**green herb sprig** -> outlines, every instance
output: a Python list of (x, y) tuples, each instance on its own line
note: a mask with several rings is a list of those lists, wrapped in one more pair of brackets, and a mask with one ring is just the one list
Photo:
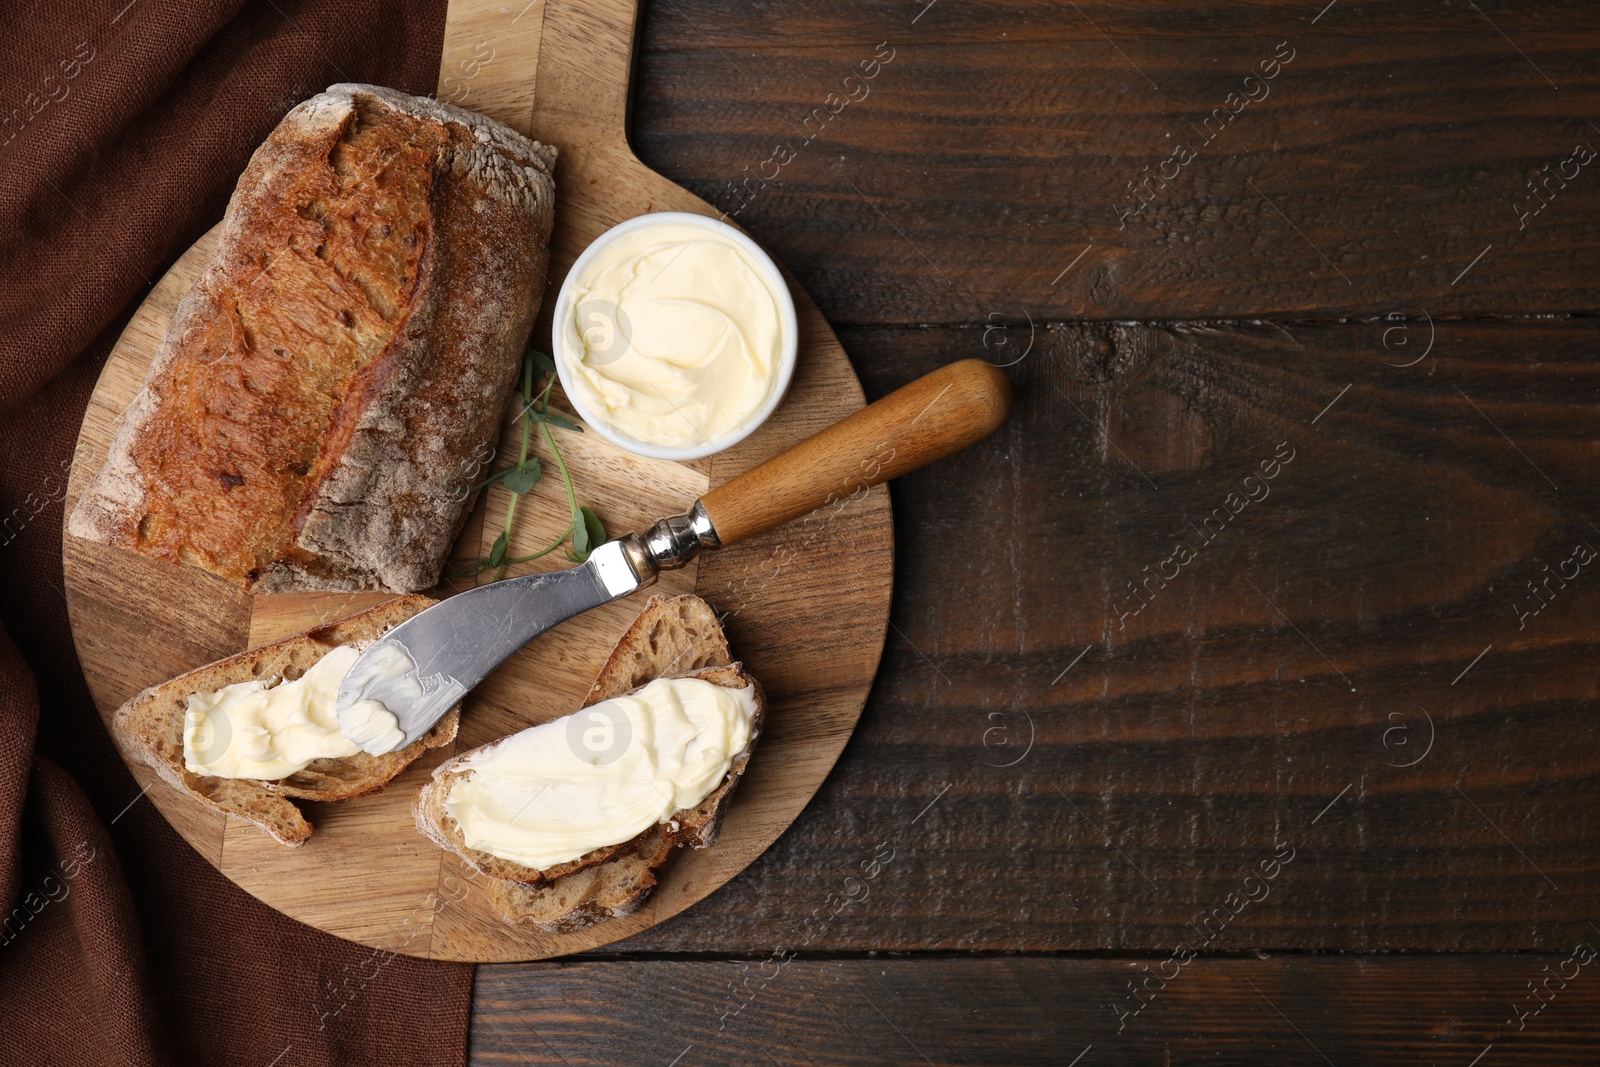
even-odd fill
[[(499, 483), (511, 493), (502, 530), (487, 556), (472, 558), (452, 572), (454, 576), (475, 578), (492, 569), (495, 581), (503, 578), (507, 567), (536, 560), (571, 541), (571, 547), (565, 554), (569, 561), (581, 563), (607, 538), (602, 521), (590, 507), (579, 505), (573, 482), (550, 427), (581, 433), (584, 429), (569, 417), (550, 408), (549, 400), (556, 378), (552, 357), (530, 345), (525, 352), (519, 394), (522, 403), (520, 447), (516, 464), (494, 474), (464, 491), (469, 492)], [(538, 457), (529, 455), (533, 427), (537, 424), (561, 474), (571, 514), (571, 523), (550, 545), (528, 556), (508, 557), (507, 552), (521, 496), (533, 488), (543, 477), (543, 468)], [(535, 396), (536, 371), (541, 388)]]

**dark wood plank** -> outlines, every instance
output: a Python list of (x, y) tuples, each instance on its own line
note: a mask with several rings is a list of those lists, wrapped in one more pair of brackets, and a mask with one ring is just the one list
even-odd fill
[[(1439, 323), (1426, 359), (1428, 326), (1411, 324), (1408, 343), (1375, 325), (1076, 325), (1041, 330), (1011, 374), (1018, 399), (1011, 424), (977, 449), (896, 482), (897, 592), (886, 654), (871, 702), (843, 759), (801, 819), (758, 863), (695, 909), (623, 945), (635, 952), (896, 949), (1169, 951), (1181, 937), (1205, 937), (1209, 949), (1549, 950), (1554, 932), (1591, 917), (1600, 878), (1600, 757), (1593, 613), (1600, 600), (1600, 563), (1551, 582), (1547, 608), (1529, 592), (1583, 544), (1600, 548), (1600, 491), (1589, 472), (1599, 446), (1597, 323)], [(874, 397), (952, 358), (1024, 352), (1027, 328), (1006, 335), (974, 329), (856, 329), (843, 336)], [(1169, 580), (1151, 579), (1146, 607), (1124, 585), (1158, 569), (1184, 541), (1196, 556)], [(869, 881), (862, 866), (891, 849), (894, 857)], [(1258, 465), (1289, 454), (1294, 455), (1264, 482)]]
[[(1556, 953), (1522, 956), (1224, 959), (1199, 958), (1185, 962), (1023, 957), (823, 960), (623, 961), (480, 967), (476, 985), (471, 1055), (473, 1064), (672, 1064), (676, 1067), (764, 1064), (856, 1065), (909, 1064), (1079, 1065), (1228, 1063), (1242, 1067), (1291, 1063), (1353, 1065), (1471, 1064), (1492, 1067), (1592, 1064), (1600, 1038), (1600, 982), (1593, 973), (1593, 931), (1574, 929)], [(1138, 1000), (1128, 988), (1147, 981)]]
[[(865, 7), (842, 0), (756, 6), (735, 0), (680, 0), (646, 8), (632, 134), (644, 160), (726, 211), (776, 252), (835, 323), (982, 323), (991, 315), (1107, 319), (1373, 314), (1418, 301), (1435, 316), (1589, 310), (1600, 300), (1600, 177), (1593, 162), (1556, 176), (1579, 143), (1600, 151), (1600, 74), (1592, 61), (1600, 40), (1590, 6), (1567, 0), (1522, 4), (1383, 5), (1359, 2), (1106, 4), (934, 3), (918, 0)], [(1143, 212), (1120, 223), (1145, 178)], [(1169, 163), (1181, 143), (1195, 158)]]
[[(1594, 309), (1600, 238), (1589, 166), (1533, 201), (1527, 182), (1600, 139), (1593, 19), (1576, 3), (1393, 8), (1370, 5), (895, 4), (866, 10), (834, 0), (778, 7), (690, 0), (647, 10), (632, 140), (646, 161), (726, 210), (781, 257), (837, 324), (873, 397), (948, 360), (976, 354), (1013, 365), (1018, 415), (995, 441), (896, 485), (897, 596), (883, 668), (855, 740), (810, 809), (763, 859), (705, 903), (615, 950), (633, 956), (479, 974), (474, 1062), (845, 1063), (1589, 1063), (1599, 1040), (1589, 966), (1563, 984), (1575, 943), (1595, 941), (1597, 738), (1592, 617), (1600, 586), (1575, 546), (1600, 546), (1594, 324), (1530, 316)], [(1142, 1007), (1129, 984), (1176, 967), (1172, 955), (1276, 949), (1536, 952), (1533, 956), (1198, 958)], [(805, 958), (777, 966), (766, 953), (886, 950), (1089, 950), (1149, 953), (1137, 960), (1048, 957)], [(1214, 140), (1197, 129), (1259, 63), (1294, 56)], [(1136, 217), (1117, 216), (1180, 141), (1200, 150)], [(1133, 595), (1183, 540), (1194, 556)], [(741, 960), (638, 959), (639, 954), (718, 952)]]

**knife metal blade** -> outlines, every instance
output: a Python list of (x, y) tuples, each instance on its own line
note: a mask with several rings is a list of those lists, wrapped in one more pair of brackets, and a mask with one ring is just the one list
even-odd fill
[[(454, 595), (406, 620), (363, 651), (339, 685), (337, 711), (342, 733), (373, 754), (396, 750), (416, 740), (500, 664), (533, 639), (575, 615), (637, 591), (657, 579), (657, 565), (640, 551), (638, 539), (630, 537), (600, 545), (585, 563), (570, 569), (502, 580)], [(393, 730), (375, 735), (363, 711), (364, 701), (377, 701), (393, 716), (402, 739), (396, 742)]]

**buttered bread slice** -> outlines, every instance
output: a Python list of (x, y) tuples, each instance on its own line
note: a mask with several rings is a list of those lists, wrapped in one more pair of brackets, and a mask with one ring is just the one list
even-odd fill
[(655, 875), (681, 844), (704, 848), (714, 842), (730, 796), (750, 758), (764, 719), (765, 697), (758, 682), (732, 660), (716, 616), (700, 598), (656, 596), (615, 647), (581, 711), (487, 745), (442, 764), (418, 796), (415, 808), (418, 829), (483, 873), (508, 884), (494, 886), (490, 896), (504, 917), (550, 930), (575, 928), (637, 908), (655, 882)]
[(154, 769), (164, 781), (206, 805), (259, 826), (284, 845), (302, 845), (314, 829), (291, 799), (338, 801), (377, 791), (427, 750), (450, 743), (455, 737), (460, 708), (452, 708), (427, 734), (398, 751), (372, 756), (342, 735), (333, 705), (339, 683), (352, 660), (375, 639), (436, 601), (421, 595), (406, 595), (294, 636), (234, 655), (140, 692), (113, 713), (112, 735), (129, 758)]

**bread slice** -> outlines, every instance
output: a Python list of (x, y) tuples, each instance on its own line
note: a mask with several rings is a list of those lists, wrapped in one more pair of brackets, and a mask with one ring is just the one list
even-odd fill
[(754, 687), (756, 708), (749, 745), (734, 760), (725, 780), (693, 809), (679, 810), (669, 822), (648, 828), (630, 841), (598, 849), (552, 868), (535, 869), (466, 846), (444, 803), (453, 782), (462, 774), (459, 757), (440, 766), (419, 793), (414, 808), (419, 830), (484, 874), (512, 884), (492, 886), (491, 899), (504, 917), (551, 931), (575, 929), (638, 908), (655, 884), (655, 873), (668, 862), (677, 845), (705, 848), (715, 841), (731, 794), (747, 766), (763, 724), (766, 702), (760, 684), (733, 661), (720, 625), (709, 605), (696, 596), (657, 597), (650, 601), (613, 650), (582, 706), (625, 695), (658, 678), (695, 677), (732, 688)]
[(553, 219), (555, 152), (495, 120), (440, 102), (370, 85), (338, 84), (293, 108), (255, 153), (237, 184), (205, 272), (179, 303), (142, 388), (127, 408), (104, 465), (79, 499), (67, 523), (67, 533), (210, 571), (256, 592), (323, 589), (416, 592), (433, 588), (471, 505), (470, 487), (493, 451), (541, 299)]
[[(490, 879), (488, 897), (497, 914), (509, 923), (552, 934), (575, 932), (611, 918), (632, 914), (648, 899), (658, 882), (658, 875), (676, 853), (677, 846), (658, 826), (637, 841), (637, 850), (538, 885), (503, 879)], [(699, 597), (654, 598), (617, 645), (583, 703), (585, 707), (637, 689), (657, 677), (670, 677), (682, 671), (731, 664), (731, 653), (715, 614)]]
[(317, 759), (293, 775), (277, 780), (219, 778), (190, 772), (185, 765), (183, 737), (188, 696), (262, 678), (296, 679), (335, 647), (347, 644), (362, 649), (406, 619), (436, 602), (425, 596), (408, 594), (288, 638), (246, 651), (186, 673), (135, 695), (114, 713), (111, 732), (126, 756), (155, 770), (166, 783), (211, 807), (259, 826), (285, 845), (298, 846), (310, 837), (314, 829), (290, 798), (318, 801), (345, 800), (381, 789), (425, 751), (448, 744), (455, 739), (460, 707), (453, 708), (422, 737), (398, 751), (376, 756), (362, 752), (346, 757)]

